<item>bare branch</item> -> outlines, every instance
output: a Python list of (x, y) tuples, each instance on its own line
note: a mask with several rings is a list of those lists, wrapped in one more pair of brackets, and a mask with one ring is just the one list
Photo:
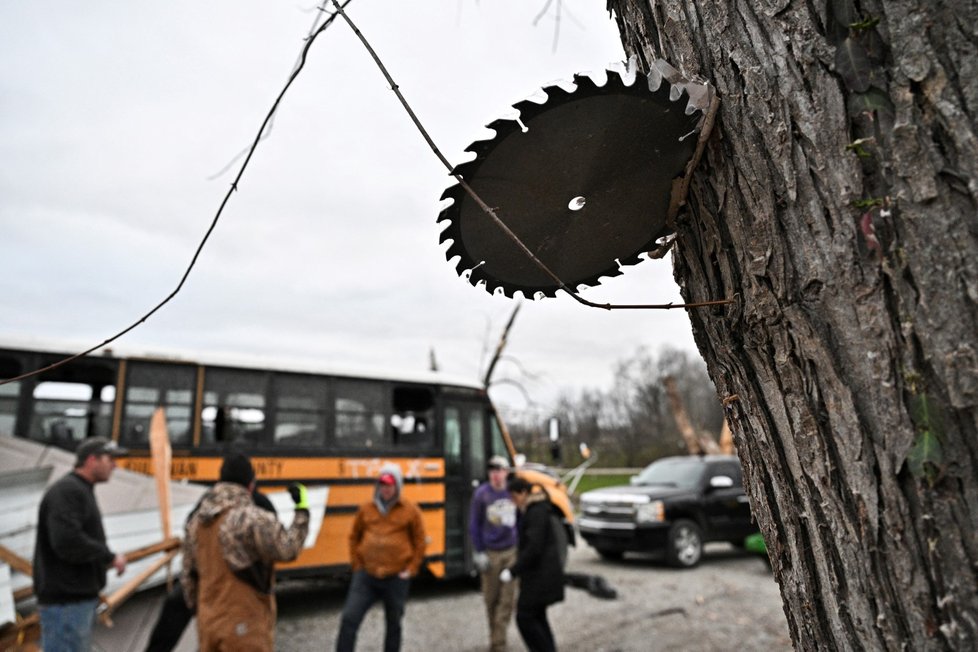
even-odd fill
[(522, 393), (528, 407), (535, 407), (538, 405), (531, 397), (523, 385), (518, 380), (507, 378), (501, 378), (491, 382), (490, 386), (493, 385), (502, 385), (502, 384), (514, 386)]
[(518, 302), (513, 311), (502, 332), (494, 354), (490, 362), (484, 378), (483, 385), (488, 388), (490, 384), (493, 372), (507, 342), (507, 337), (522, 304)]

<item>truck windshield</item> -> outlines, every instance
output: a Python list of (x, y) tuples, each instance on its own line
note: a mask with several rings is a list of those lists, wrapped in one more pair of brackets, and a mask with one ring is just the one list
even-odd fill
[(682, 489), (691, 489), (698, 486), (705, 468), (704, 464), (697, 459), (664, 459), (652, 463), (637, 475), (632, 484), (639, 485), (663, 485), (675, 487)]

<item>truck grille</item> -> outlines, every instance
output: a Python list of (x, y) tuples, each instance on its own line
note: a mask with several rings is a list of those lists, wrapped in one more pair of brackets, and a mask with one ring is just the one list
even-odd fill
[(588, 518), (605, 521), (633, 522), (635, 513), (635, 505), (628, 505), (604, 503), (588, 503), (583, 506), (583, 515)]
[(644, 504), (648, 502), (648, 498), (644, 496), (605, 494), (599, 497), (583, 497), (581, 505), (581, 513), (580, 525), (582, 529), (598, 530), (603, 529), (622, 530), (635, 528), (635, 513), (639, 504)]

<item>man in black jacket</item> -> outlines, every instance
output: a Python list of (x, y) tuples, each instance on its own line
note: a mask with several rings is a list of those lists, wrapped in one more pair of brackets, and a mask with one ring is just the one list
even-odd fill
[(73, 652), (90, 650), (94, 618), (99, 594), (106, 584), (106, 570), (112, 565), (120, 575), (126, 568), (125, 555), (113, 553), (107, 546), (100, 512), (94, 496), (94, 484), (108, 481), (115, 466), (113, 455), (122, 452), (113, 442), (101, 436), (82, 441), (77, 448), (75, 468), (48, 488), (40, 504), (34, 558), (34, 585), (39, 605), (42, 649), (46, 652)]

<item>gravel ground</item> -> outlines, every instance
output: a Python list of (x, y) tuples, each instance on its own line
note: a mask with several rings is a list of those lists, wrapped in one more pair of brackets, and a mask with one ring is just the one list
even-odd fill
[[(778, 588), (765, 562), (753, 555), (738, 551), (725, 544), (710, 544), (704, 562), (694, 570), (675, 570), (648, 559), (629, 557), (619, 563), (600, 560), (582, 541), (570, 554), (568, 571), (603, 575), (619, 592), (616, 600), (601, 600), (568, 586), (566, 600), (547, 611), (560, 649), (617, 652), (671, 650), (695, 651), (758, 650), (791, 650), (791, 646)], [(403, 646), (405, 652), (431, 650), (474, 651), (487, 649), (488, 636), (483, 604), (473, 582), (415, 583), (405, 616)], [(293, 583), (279, 586), (278, 649), (287, 652), (321, 651), (333, 648), (346, 588), (319, 583)], [(358, 650), (381, 650), (384, 623), (380, 604), (371, 609), (359, 632)], [(509, 640), (511, 650), (523, 650), (515, 624), (511, 625)]]

